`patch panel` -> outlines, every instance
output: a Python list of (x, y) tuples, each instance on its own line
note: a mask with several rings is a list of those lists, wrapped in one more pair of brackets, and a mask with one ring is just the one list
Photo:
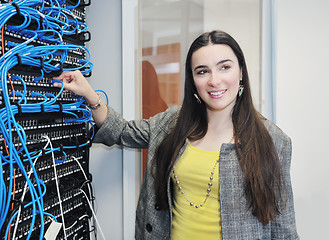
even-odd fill
[(92, 65), (89, 61), (89, 51), (84, 46), (91, 38), (91, 34), (87, 31), (85, 7), (89, 4), (79, 0), (41, 1), (34, 0), (24, 1), (17, 1), (0, 0), (0, 26), (1, 30), (0, 63), (0, 153), (2, 161), (0, 165), (0, 239), (43, 239), (48, 228), (54, 220), (63, 224), (55, 240), (78, 239), (89, 240), (94, 227), (91, 220), (92, 214), (89, 203), (94, 200), (91, 182), (93, 177), (89, 172), (89, 150), (92, 135), (91, 114), (85, 105), (83, 98), (53, 86), (54, 77), (59, 75), (62, 71), (79, 69), (84, 75), (90, 75)]

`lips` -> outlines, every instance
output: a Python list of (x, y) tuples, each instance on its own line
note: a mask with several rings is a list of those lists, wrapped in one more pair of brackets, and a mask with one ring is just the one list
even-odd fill
[(219, 98), (223, 96), (227, 91), (227, 89), (223, 90), (217, 91), (211, 91), (208, 93), (212, 96), (211, 97), (215, 98)]

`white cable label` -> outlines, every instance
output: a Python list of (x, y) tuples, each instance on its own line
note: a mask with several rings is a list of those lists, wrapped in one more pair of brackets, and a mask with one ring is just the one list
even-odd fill
[(57, 222), (53, 221), (52, 221), (45, 234), (44, 237), (47, 240), (55, 240), (62, 226), (62, 223)]

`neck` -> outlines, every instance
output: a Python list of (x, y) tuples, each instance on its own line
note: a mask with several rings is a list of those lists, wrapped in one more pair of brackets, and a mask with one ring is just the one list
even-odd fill
[(233, 126), (232, 117), (231, 111), (213, 111), (209, 110), (207, 111), (208, 121), (208, 130), (211, 130), (212, 132), (220, 134), (229, 130), (230, 132), (233, 130)]
[(196, 148), (208, 151), (219, 151), (223, 143), (231, 143), (234, 130), (233, 131), (233, 126), (231, 114), (225, 113), (222, 111), (215, 111), (207, 110), (208, 123), (208, 127), (207, 132), (204, 137), (199, 140), (191, 141), (192, 146), (196, 147)]

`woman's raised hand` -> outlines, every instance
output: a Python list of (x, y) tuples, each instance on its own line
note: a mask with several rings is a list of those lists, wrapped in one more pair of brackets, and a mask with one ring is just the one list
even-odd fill
[[(75, 70), (77, 71), (66, 71), (62, 72), (60, 76), (53, 78), (62, 81), (64, 84), (64, 89), (70, 91), (71, 91), (76, 94), (85, 97), (87, 100), (91, 95), (92, 97), (94, 91), (90, 84), (89, 83), (79, 70)], [(57, 87), (61, 87), (61, 84), (55, 81), (54, 86)]]
[[(99, 104), (99, 107), (92, 109), (93, 118), (99, 128), (103, 124), (106, 119), (108, 110), (106, 104), (100, 102), (100, 96), (96, 93), (92, 87), (80, 71), (76, 70), (77, 71), (65, 71), (60, 74), (60, 76), (54, 78), (54, 79), (62, 81), (64, 85), (64, 89), (72, 92), (85, 98), (89, 106), (95, 106)], [(55, 82), (53, 85), (56, 87), (62, 87), (61, 83)]]

